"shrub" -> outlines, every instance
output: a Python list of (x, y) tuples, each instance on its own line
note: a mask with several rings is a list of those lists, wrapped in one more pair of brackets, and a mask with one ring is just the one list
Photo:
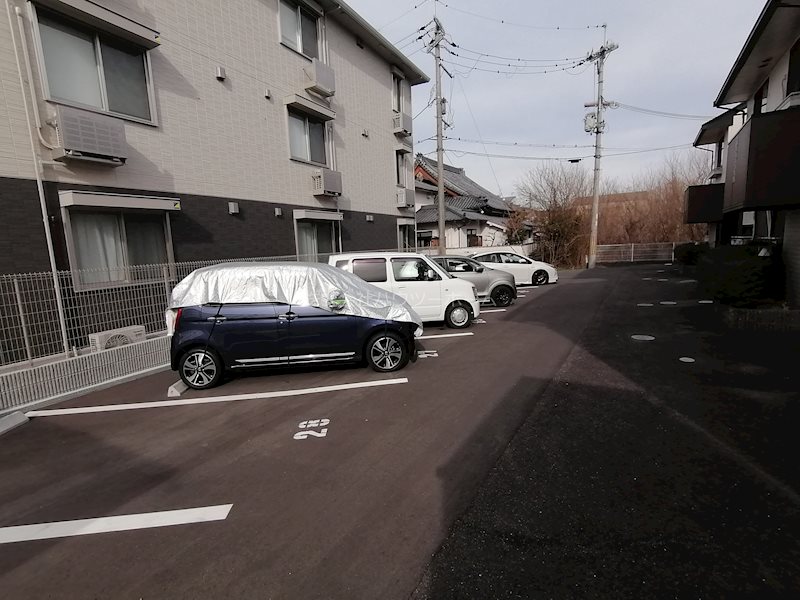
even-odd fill
[(772, 256), (759, 256), (759, 248), (754, 246), (722, 246), (703, 252), (698, 261), (697, 276), (702, 290), (720, 303), (738, 307), (752, 307), (783, 300), (784, 273), (780, 259), (780, 252), (778, 248), (773, 249)]
[(708, 243), (691, 243), (682, 244), (675, 247), (674, 257), (676, 262), (679, 264), (690, 266), (698, 264), (699, 258), (710, 250)]

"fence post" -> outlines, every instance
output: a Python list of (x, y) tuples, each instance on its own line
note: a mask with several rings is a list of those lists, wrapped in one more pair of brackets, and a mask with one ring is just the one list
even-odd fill
[(675, 249), (676, 245), (674, 241), (672, 244), (671, 261), (672, 262), (674, 262), (675, 258)]
[(630, 262), (634, 262), (634, 245), (635, 244), (631, 243), (631, 249)]
[(18, 278), (14, 276), (13, 281), (18, 310), (23, 336), (27, 361), (32, 362), (32, 355), (28, 330), (23, 308), (20, 291), (18, 283)]
[(168, 308), (170, 305), (171, 297), (171, 293), (169, 283), (169, 276), (168, 269), (167, 265), (163, 265), (162, 270), (164, 285), (166, 300), (166, 307)]

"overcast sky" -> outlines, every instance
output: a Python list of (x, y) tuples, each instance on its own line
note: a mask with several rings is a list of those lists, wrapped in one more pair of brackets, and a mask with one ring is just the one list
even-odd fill
[[(442, 55), (463, 65), (510, 70), (506, 67), (474, 62), (469, 51), (521, 59), (562, 59), (581, 56), (603, 44), (602, 28), (550, 30), (530, 27), (582, 27), (607, 23), (608, 38), (621, 46), (606, 60), (605, 99), (654, 110), (693, 115), (717, 115), (712, 103), (766, 0), (536, 0), (505, 0), (489, 3), (479, 0), (347, 0), (358, 12), (400, 48), (412, 41), (403, 51), (431, 77), (431, 83), (413, 88), (413, 111), (415, 115), (426, 106), (433, 91), (433, 59), (410, 34), (433, 19), (434, 6), (450, 39), (466, 50), (458, 57)], [(450, 65), (454, 80), (444, 75), (443, 85), (453, 127), (445, 132), (452, 137), (533, 144), (592, 145), (595, 139), (583, 131), (584, 103), (594, 98), (594, 68), (584, 66), (569, 72), (533, 75), (496, 74)], [(534, 162), (485, 157), (460, 154), (459, 150), (521, 156), (592, 156), (592, 148), (556, 149), (477, 144), (447, 140), (446, 162), (467, 169), (467, 174), (488, 189), (512, 196), (516, 182)], [(702, 121), (655, 117), (619, 108), (607, 111), (604, 141), (608, 154), (624, 150), (669, 147), (692, 142)], [(671, 150), (604, 158), (603, 174), (624, 181), (659, 164)], [(435, 141), (422, 141), (435, 134), (434, 110), (431, 106), (414, 121), (415, 152), (435, 152)], [(586, 159), (580, 164), (589, 169), (593, 160)], [(484, 61), (505, 62), (485, 56)]]

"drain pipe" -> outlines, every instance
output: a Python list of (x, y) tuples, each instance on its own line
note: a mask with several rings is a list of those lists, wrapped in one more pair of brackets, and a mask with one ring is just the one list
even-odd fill
[(17, 19), (18, 30), (20, 37), (28, 83), (30, 97), (34, 103), (33, 111), (39, 143), (48, 149), (53, 150), (54, 146), (47, 142), (42, 135), (42, 125), (38, 108), (35, 103), (36, 95), (34, 85), (30, 58), (24, 26), (24, 20), (21, 9), (15, 6), (15, 11)]
[[(18, 73), (21, 93), (23, 101), (30, 142), (41, 213), (45, 234), (56, 301), (64, 353), (66, 357), (70, 357), (70, 351), (66, 327), (64, 309), (49, 222), (42, 177), (42, 166), (33, 132), (28, 103), (28, 96), (25, 91), (26, 87), (14, 29), (10, 0), (6, 0), (7, 13)], [(20, 7), (13, 7), (18, 18), (22, 18)], [(37, 112), (37, 123), (38, 121), (38, 108), (34, 105), (33, 109)], [(34, 103), (36, 99), (34, 95), (32, 99)], [(36, 130), (41, 135), (40, 130)]]

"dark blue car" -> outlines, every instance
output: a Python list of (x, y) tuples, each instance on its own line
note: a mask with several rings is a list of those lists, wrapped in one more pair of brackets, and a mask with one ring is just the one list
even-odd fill
[[(400, 298), (369, 285), (349, 274), (325, 265), (294, 265), (281, 269), (279, 265), (265, 265), (260, 269), (253, 266), (226, 265), (204, 273), (200, 270), (182, 282), (173, 294), (173, 302), (178, 306), (167, 313), (172, 315), (171, 366), (188, 386), (195, 389), (205, 389), (218, 385), (225, 373), (252, 368), (333, 363), (366, 363), (378, 372), (391, 372), (402, 368), (416, 357), (414, 335), (419, 325), (411, 320), (418, 319), (409, 306), (410, 320), (406, 321), (364, 316), (387, 309), (405, 319), (407, 305)], [(322, 304), (323, 297), (328, 308), (280, 302), (206, 302), (195, 305), (180, 305), (208, 297), (210, 291), (214, 297), (249, 298), (286, 295), (289, 288), (292, 298), (317, 298), (316, 304)], [(395, 298), (405, 306), (394, 306)], [(241, 291), (250, 285), (255, 291)]]

